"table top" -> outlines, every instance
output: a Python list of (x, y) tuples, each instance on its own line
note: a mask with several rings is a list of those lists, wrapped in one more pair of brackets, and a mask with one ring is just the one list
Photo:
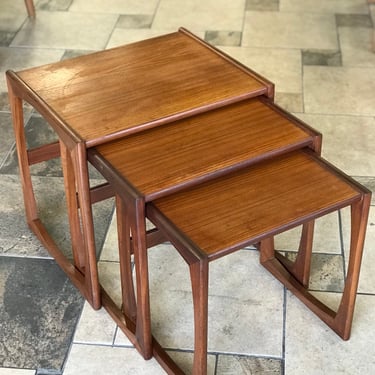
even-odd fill
[[(88, 151), (88, 158), (109, 182), (119, 181), (118, 176), (148, 201), (198, 182), (208, 179), (269, 157), (273, 157), (291, 150), (313, 145), (316, 137), (320, 138), (320, 134), (276, 106), (264, 97), (256, 97), (200, 114), (123, 138), (97, 146)], [(127, 188), (118, 186), (120, 192)]]
[(72, 134), (79, 140), (85, 141), (88, 147), (163, 123), (168, 122), (233, 102), (258, 95), (273, 96), (273, 84), (235, 61), (226, 55), (184, 29), (180, 29), (176, 32), (123, 46), (18, 72), (7, 72), (19, 86), (17, 92), (25, 90), (24, 100), (30, 98), (36, 110), (39, 105), (43, 113), (57, 129)]
[(205, 253), (214, 259), (228, 252), (259, 241), (260, 236), (269, 236), (288, 229), (301, 223), (301, 220), (309, 220), (347, 205), (361, 196), (360, 189), (356, 183), (337, 171), (311, 152), (297, 150), (226, 175), (219, 178), (153, 201), (151, 205), (155, 206), (167, 220), (173, 223), (180, 233), (195, 244)]

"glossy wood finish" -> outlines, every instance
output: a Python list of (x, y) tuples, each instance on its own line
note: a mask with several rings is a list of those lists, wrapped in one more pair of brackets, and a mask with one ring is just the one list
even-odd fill
[[(240, 64), (184, 29), (163, 36), (104, 51), (18, 72), (8, 71), (6, 75), (14, 125), (27, 220), (30, 226), (36, 219), (41, 226), (29, 170), (30, 165), (55, 157), (61, 153), (71, 228), (74, 265), (85, 280), (84, 285), (80, 284), (81, 276), (74, 281), (94, 308), (101, 308), (100, 289), (96, 264), (96, 256), (86, 152), (87, 148), (127, 135), (245, 99), (261, 95), (273, 98), (273, 84)], [(44, 117), (58, 134), (60, 143), (47, 145), (31, 150), (27, 149), (24, 131), (22, 100), (27, 101)], [(47, 244), (54, 242), (47, 231), (37, 232)], [(79, 203), (73, 203), (77, 197)], [(59, 264), (64, 268), (66, 263)]]
[[(189, 266), (193, 293), (195, 330), (195, 348), (193, 374), (207, 374), (207, 330), (208, 280), (209, 262), (250, 244), (259, 243), (261, 263), (331, 328), (345, 340), (349, 338), (358, 283), (363, 245), (371, 193), (309, 151), (305, 150), (292, 152), (226, 175), (219, 178), (156, 200), (147, 205), (147, 216), (175, 246)], [(314, 297), (302, 283), (293, 276), (283, 264), (282, 256), (276, 256), (272, 236), (346, 206), (352, 206), (352, 232), (349, 263), (342, 299), (337, 312), (332, 310)]]
[(346, 205), (361, 196), (360, 191), (314, 160), (314, 158), (303, 152), (298, 152), (293, 154), (282, 155), (271, 162), (258, 163), (252, 167), (246, 168), (216, 180), (187, 189), (164, 198), (154, 200), (153, 205), (166, 215), (170, 221), (201, 249), (208, 258), (216, 258), (231, 250), (245, 246), (251, 237), (257, 243), (257, 238), (265, 233), (273, 234), (288, 229), (285, 223), (296, 224), (320, 213), (325, 214), (327, 209), (337, 209), (340, 205)]
[(89, 146), (101, 143), (124, 135), (199, 112), (246, 98), (262, 95), (273, 97), (273, 85), (266, 80), (202, 41), (182, 28), (179, 32), (88, 55), (18, 72), (13, 79), (26, 84), (30, 95), (61, 120), (56, 125), (63, 131), (71, 131)]
[(111, 179), (118, 175), (138, 194), (148, 201), (190, 185), (212, 178), (222, 173), (239, 168), (266, 158), (274, 157), (282, 153), (307, 146), (315, 150), (320, 151), (321, 138), (320, 134), (264, 98), (253, 98), (176, 122), (98, 146), (89, 151), (88, 158), (103, 175)]

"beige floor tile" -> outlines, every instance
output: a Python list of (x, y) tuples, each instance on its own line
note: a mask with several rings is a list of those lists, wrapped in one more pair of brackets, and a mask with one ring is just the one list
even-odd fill
[(302, 12), (331, 13), (347, 13), (351, 14), (362, 13), (368, 13), (368, 9), (367, 7), (366, 0), (326, 0), (322, 1), (312, 0), (280, 0), (280, 11)]
[(154, 359), (147, 361), (133, 348), (126, 348), (73, 344), (71, 351), (65, 366), (64, 375), (75, 375), (79, 374), (92, 375), (100, 375), (104, 374), (119, 375), (129, 374), (136, 375), (152, 375), (165, 374), (165, 372)]
[(73, 338), (74, 343), (80, 343), (104, 345), (112, 345), (115, 335), (116, 325), (107, 312), (103, 309), (95, 311), (86, 301), (79, 321), (76, 329), (74, 339)]
[(298, 375), (302, 373), (312, 375), (351, 374), (351, 375), (370, 374), (375, 370), (375, 321), (372, 316), (375, 308), (375, 296), (358, 295), (351, 337), (350, 341), (344, 341), (331, 330), (293, 296), (288, 293), (286, 321), (285, 364), (285, 375)]
[(0, 1), (0, 31), (15, 32), (20, 28), (27, 17), (27, 13), (26, 8), (23, 1), (5, 0)]
[[(26, 22), (13, 41), (11, 46), (25, 46), (58, 49), (74, 49), (99, 50), (104, 48), (112, 31), (118, 19), (118, 15), (93, 13), (89, 17), (85, 17), (80, 13), (58, 12), (47, 12), (39, 11), (38, 16), (36, 21), (30, 20)], [(58, 29), (55, 25), (59, 25)]]
[(0, 375), (35, 375), (35, 371), (33, 370), (16, 369), (4, 368), (0, 368)]
[(119, 262), (118, 242), (117, 229), (117, 225), (116, 214), (114, 213), (112, 217), (102, 249), (100, 256), (100, 261), (115, 262)]
[(373, 3), (369, 6), (370, 10), (371, 17), (372, 19), (374, 23), (375, 17), (375, 3)]
[(35, 67), (41, 65), (58, 61), (61, 59), (65, 51), (66, 50), (60, 49), (39, 49), (31, 48), (12, 48), (0, 47), (0, 70), (5, 71), (8, 69), (11, 69), (16, 71), (29, 68)]
[[(340, 233), (339, 228), (338, 213), (336, 212), (326, 215), (316, 220), (315, 224), (313, 246), (313, 252), (318, 253), (337, 254), (341, 254)], [(300, 226), (296, 228), (280, 234), (275, 237), (275, 245), (278, 250), (296, 251), (298, 249), (301, 232), (301, 228)]]
[(372, 34), (374, 30), (370, 28), (355, 28), (343, 27), (338, 29), (342, 54), (342, 61), (344, 66), (353, 67), (375, 67), (375, 53), (371, 50), (372, 46)]
[(302, 77), (301, 54), (299, 50), (285, 49), (268, 49), (256, 48), (234, 47), (220, 47), (223, 51), (258, 73), (262, 75), (275, 84), (276, 92), (293, 93), (302, 93)]
[[(259, 255), (256, 251), (248, 250), (243, 250), (215, 261), (210, 264), (209, 329), (209, 351), (231, 353), (280, 356), (282, 345), (283, 287), (259, 265)], [(157, 340), (164, 346), (169, 348), (192, 349), (193, 345), (193, 315), (191, 291), (188, 268), (182, 259), (170, 245), (164, 245), (149, 252), (151, 297), (153, 331)]]
[(272, 375), (277, 375), (282, 374), (282, 369), (281, 360), (275, 359), (266, 358), (248, 357), (236, 356), (220, 355), (218, 359), (218, 365), (217, 374), (226, 375), (232, 374), (235, 375), (263, 374)]
[(102, 262), (100, 261), (98, 265), (99, 277), (101, 284), (105, 290), (117, 305), (117, 306), (121, 306), (122, 301), (121, 292), (120, 273), (119, 264), (114, 262)]
[(208, 0), (204, 1), (198, 0), (192, 0), (188, 1), (182, 0), (161, 0), (155, 16), (152, 28), (159, 29), (176, 29), (182, 25), (194, 32), (209, 30), (241, 31), (243, 20), (243, 13), (245, 6), (245, 0), (234, 0), (230, 1), (224, 0)]
[(304, 91), (305, 113), (333, 114), (362, 115), (367, 115), (371, 116), (375, 115), (375, 85), (375, 68), (357, 68), (306, 66), (304, 68)]
[(64, 53), (64, 50), (54, 49), (50, 50), (42, 49), (16, 48), (12, 48), (0, 47), (0, 92), (4, 91), (3, 92), (7, 91), (6, 81), (5, 74), (6, 70), (10, 69), (16, 71), (58, 61), (60, 60)]
[[(108, 228), (100, 256), (100, 262), (119, 262), (118, 239), (117, 230), (117, 226), (116, 211), (114, 211), (110, 224)], [(148, 230), (154, 228), (154, 225), (146, 218), (146, 229)]]
[(116, 25), (116, 27), (126, 29), (145, 29), (150, 28), (153, 20), (153, 14), (129, 14), (125, 15), (120, 15), (120, 16)]
[(238, 31), (207, 31), (205, 34), (205, 40), (209, 43), (216, 46), (240, 46), (241, 42), (242, 34), (242, 32)]
[(316, 291), (339, 292), (343, 292), (344, 280), (344, 264), (342, 255), (314, 254), (313, 254), (312, 258), (311, 267), (311, 271), (309, 285), (309, 289)]
[(111, 36), (107, 45), (107, 49), (112, 48), (131, 43), (159, 36), (173, 32), (178, 30), (148, 29), (131, 29), (115, 28)]
[[(193, 353), (188, 352), (172, 351), (168, 351), (168, 353), (178, 366), (183, 370), (185, 374), (192, 374), (193, 360)], [(220, 373), (216, 373), (215, 371), (216, 363), (216, 356), (214, 355), (208, 355), (207, 360), (207, 375), (220, 375)]]
[[(375, 120), (373, 117), (351, 116), (332, 116), (304, 114), (298, 114), (298, 117), (315, 128), (323, 134), (323, 139), (322, 156), (349, 175), (354, 176), (375, 176), (375, 158), (374, 154), (375, 134)], [(326, 106), (334, 107), (338, 104), (330, 101)], [(347, 99), (343, 100), (342, 106), (350, 101)], [(346, 99), (350, 96), (346, 94)], [(322, 100), (322, 106), (324, 101)]]
[[(362, 293), (366, 293), (375, 294), (375, 275), (374, 271), (375, 253), (375, 207), (371, 205), (367, 227), (362, 261), (361, 266), (360, 279), (358, 288), (358, 292)], [(346, 262), (346, 266), (349, 258), (350, 230), (350, 210), (346, 209), (342, 216), (343, 226), (344, 230), (344, 241)]]
[(303, 112), (303, 94), (301, 93), (287, 93), (276, 91), (274, 100), (276, 101), (274, 102), (287, 111), (293, 113), (298, 113)]
[(334, 15), (328, 14), (304, 13), (261, 12), (246, 12), (242, 42), (242, 46), (246, 47), (250, 46), (264, 48), (272, 47), (277, 48), (302, 48), (307, 49), (311, 48), (322, 49), (338, 49), (337, 41), (336, 28)]
[(119, 327), (117, 327), (117, 330), (115, 336), (114, 345), (117, 346), (122, 346), (133, 347), (132, 343)]
[(68, 10), (72, 12), (98, 13), (125, 14), (149, 14), (154, 13), (156, 8), (158, 4), (158, 0), (138, 1), (140, 0), (108, 0), (104, 1), (100, 0), (90, 0), (89, 2), (85, 0), (74, 0), (72, 4)]

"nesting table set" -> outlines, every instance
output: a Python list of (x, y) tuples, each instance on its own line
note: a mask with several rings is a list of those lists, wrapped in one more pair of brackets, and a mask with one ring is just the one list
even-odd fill
[[(188, 265), (191, 279), (194, 311), (194, 374), (205, 374), (207, 370), (208, 279), (210, 262), (251, 244), (257, 245), (262, 264), (342, 338), (347, 340), (350, 335), (371, 193), (320, 157), (322, 138), (320, 134), (273, 103), (274, 86), (269, 81), (203, 41), (182, 27), (177, 32), (112, 49), (18, 72), (8, 71), (7, 78), (27, 220), (30, 227), (95, 310), (103, 305), (146, 360), (154, 356), (169, 374), (183, 374), (152, 335), (148, 275), (147, 249), (164, 241), (170, 241)], [(314, 297), (308, 290), (314, 223), (314, 219), (350, 205), (352, 215), (350, 255), (342, 301), (337, 311), (332, 310)], [(31, 178), (30, 165), (61, 156), (71, 236), (73, 260), (66, 258), (48, 233), (39, 216)], [(122, 307), (117, 306), (100, 283), (97, 266), (92, 209), (94, 203), (115, 195), (118, 232), (122, 294)], [(25, 138), (22, 104), (27, 101), (45, 118), (58, 135), (60, 141), (29, 150)], [(302, 234), (297, 258), (293, 263), (274, 250), (273, 236), (302, 224)], [(88, 161), (100, 172), (108, 183), (90, 187)], [(150, 230), (146, 230), (146, 218), (156, 226)], [(133, 282), (132, 265), (134, 259), (136, 287)]]

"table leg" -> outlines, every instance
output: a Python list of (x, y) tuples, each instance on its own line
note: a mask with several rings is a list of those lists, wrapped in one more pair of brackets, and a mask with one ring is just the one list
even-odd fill
[(80, 217), (79, 216), (79, 210), (76, 193), (77, 192), (73, 170), (73, 164), (68, 150), (64, 142), (60, 141), (60, 146), (61, 162), (63, 173), (68, 216), (71, 238), (73, 259), (75, 264), (82, 273), (85, 274), (85, 264), (86, 264), (84, 248), (84, 242), (82, 237)]
[(309, 284), (310, 276), (311, 265), (312, 251), (313, 240), (315, 221), (311, 221), (306, 223), (302, 227), (302, 231), (299, 248), (296, 259), (294, 262), (291, 261), (284, 256), (279, 253), (280, 252), (275, 252), (275, 256), (278, 260), (303, 286), (307, 288)]
[[(55, 147), (48, 145), (44, 148), (49, 149), (45, 154), (42, 152), (43, 146), (38, 150), (38, 157), (30, 156), (26, 140), (24, 128), (24, 120), (22, 103), (22, 99), (15, 94), (12, 85), (8, 79), (8, 88), (9, 100), (11, 108), (18, 160), (20, 177), (24, 201), (26, 220), (29, 227), (46, 248), (57, 263), (69, 277), (73, 283), (87, 299), (88, 295), (85, 286), (85, 279), (82, 272), (66, 258), (46, 229), (38, 215), (38, 210), (34, 192), (30, 170), (30, 164), (33, 164), (32, 159), (40, 161), (48, 160), (49, 158), (59, 156), (55, 151)], [(74, 259), (82, 266), (83, 260)]]
[[(96, 249), (93, 218), (91, 201), (89, 177), (86, 150), (86, 147), (84, 143), (77, 143), (70, 151), (70, 157), (72, 161), (74, 176), (69, 177), (66, 181), (71, 184), (70, 195), (76, 187), (80, 212), (83, 246), (82, 250), (85, 254), (85, 276), (86, 288), (90, 295), (88, 301), (94, 309), (99, 309), (101, 306), (100, 287), (99, 283), (96, 253)], [(69, 212), (76, 221), (77, 212)], [(73, 179), (76, 180), (73, 186)], [(70, 208), (76, 208), (71, 206)]]
[(129, 205), (128, 210), (128, 214), (130, 218), (130, 227), (132, 235), (136, 273), (137, 314), (136, 327), (136, 337), (140, 347), (141, 352), (145, 359), (150, 359), (153, 353), (151, 329), (150, 307), (149, 290), (148, 267), (147, 247), (146, 236), (145, 209), (145, 203), (143, 199), (136, 199), (132, 206)]
[(16, 145), (18, 160), (20, 177), (25, 207), (26, 218), (29, 225), (35, 220), (38, 219), (38, 213), (36, 201), (31, 178), (30, 168), (28, 160), (27, 145), (24, 129), (24, 121), (22, 99), (16, 96), (13, 91), (12, 87), (8, 83), (8, 92), (13, 121), (13, 125), (15, 136)]
[(208, 274), (209, 270), (207, 258), (195, 262), (189, 265), (192, 289), (194, 310), (194, 352), (193, 375), (207, 374), (207, 362), (208, 328), (208, 280), (209, 276)]
[(354, 202), (351, 206), (351, 232), (350, 251), (348, 267), (342, 299), (333, 323), (334, 325), (334, 329), (344, 340), (348, 340), (350, 336), (353, 317), (356, 297), (359, 279), (364, 243), (368, 218), (368, 214), (371, 198), (370, 194), (365, 194), (360, 201)]
[(122, 293), (122, 308), (125, 318), (129, 318), (134, 325), (136, 321), (136, 314), (137, 312), (132, 274), (131, 253), (131, 245), (129, 220), (124, 202), (120, 197), (116, 195), (116, 210), (118, 234), (119, 259), (120, 261), (120, 274)]

